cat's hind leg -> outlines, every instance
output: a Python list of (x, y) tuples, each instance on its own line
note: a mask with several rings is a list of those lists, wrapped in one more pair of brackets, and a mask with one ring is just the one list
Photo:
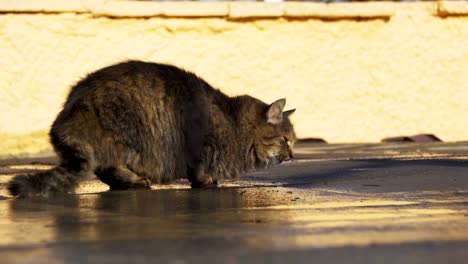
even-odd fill
[(151, 188), (151, 182), (149, 179), (141, 177), (129, 169), (123, 166), (115, 166), (117, 167), (99, 168), (94, 172), (99, 179), (110, 187), (110, 190), (120, 190), (140, 188)]
[(95, 161), (94, 160), (93, 149), (85, 143), (81, 142), (70, 143), (71, 140), (67, 141), (58, 137), (53, 131), (51, 134), (51, 141), (60, 159), (60, 165), (49, 170), (37, 172), (31, 174), (17, 175), (9, 182), (8, 187), (10, 194), (20, 197), (25, 197), (39, 195), (44, 196), (48, 196), (73, 192), (76, 188), (81, 180), (92, 175)]

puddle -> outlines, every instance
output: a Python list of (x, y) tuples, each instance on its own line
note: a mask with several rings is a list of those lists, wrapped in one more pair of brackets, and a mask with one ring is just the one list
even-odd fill
[(330, 191), (323, 189), (300, 191), (293, 188), (271, 187), (255, 188), (257, 187), (241, 188), (225, 188), (194, 190), (185, 188), (168, 190), (106, 192), (94, 194), (71, 195), (58, 199), (40, 199), (0, 201), (0, 246), (78, 241), (138, 240), (145, 239), (176, 239), (189, 243), (193, 236), (208, 239), (220, 239), (224, 237), (231, 237), (246, 247), (256, 247), (263, 248), (273, 246), (283, 248), (306, 247), (324, 247), (350, 245), (367, 245), (375, 243), (399, 243), (407, 241), (468, 240), (466, 229), (468, 225), (468, 209), (466, 197), (450, 193), (432, 192), (414, 196), (397, 193), (364, 195), (356, 193)]

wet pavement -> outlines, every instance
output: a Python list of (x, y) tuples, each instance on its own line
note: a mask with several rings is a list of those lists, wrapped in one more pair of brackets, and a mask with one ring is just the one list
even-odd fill
[(55, 198), (13, 199), (6, 194), (5, 184), (14, 174), (50, 168), (56, 160), (52, 157), (0, 160), (0, 263), (260, 263), (467, 263), (468, 255), (468, 143), (334, 145), (330, 144), (297, 144), (297, 159), (266, 171), (252, 173), (237, 181), (223, 181), (217, 189), (190, 189), (188, 183), (184, 181), (165, 186), (153, 186), (152, 190), (108, 192), (106, 186), (94, 180), (83, 182), (76, 194)]

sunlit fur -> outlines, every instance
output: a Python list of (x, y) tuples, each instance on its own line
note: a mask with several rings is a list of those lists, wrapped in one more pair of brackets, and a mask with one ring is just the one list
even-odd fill
[[(90, 74), (73, 87), (61, 111), (51, 127), (50, 140), (60, 160), (57, 167), (44, 172), (16, 176), (9, 184), (8, 188), (11, 194), (16, 196), (43, 195), (72, 192), (83, 178), (95, 175), (112, 189), (149, 188), (152, 183), (167, 183), (180, 178), (188, 178), (193, 187), (216, 184), (218, 180), (236, 178), (251, 169), (264, 167), (290, 159), (295, 138), (293, 128), (286, 113), (281, 111), (285, 103), (284, 98), (271, 105), (249, 96), (228, 97), (194, 74), (170, 65), (133, 61), (129, 61), (107, 67)], [(268, 122), (267, 113), (271, 115), (273, 122)]]

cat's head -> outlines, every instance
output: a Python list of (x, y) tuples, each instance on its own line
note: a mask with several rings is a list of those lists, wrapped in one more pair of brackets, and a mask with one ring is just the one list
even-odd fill
[(287, 99), (279, 99), (271, 104), (261, 107), (260, 111), (257, 112), (256, 123), (254, 130), (254, 139), (251, 148), (251, 156), (255, 161), (255, 167), (259, 168), (263, 168), (289, 160), (293, 158), (293, 147), (296, 139), (294, 129), (288, 117), (293, 113), (294, 113), (295, 109), (283, 111)]

